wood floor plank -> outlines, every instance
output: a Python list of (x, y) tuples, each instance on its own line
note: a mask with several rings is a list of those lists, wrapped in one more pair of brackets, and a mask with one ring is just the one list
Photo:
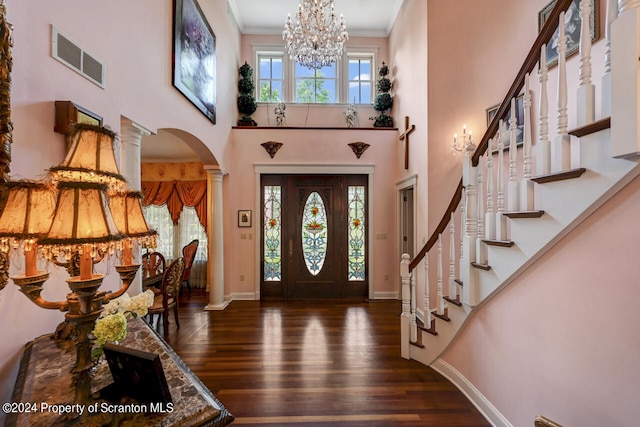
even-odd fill
[(234, 415), (238, 425), (302, 427), (371, 426), (486, 426), (490, 425), (457, 388), (435, 371), (417, 362), (400, 358), (399, 316), (401, 307), (399, 301), (375, 301), (367, 303), (234, 301), (223, 311), (203, 311), (207, 297), (202, 291), (193, 290), (191, 296), (181, 296), (180, 330), (171, 319), (167, 341), (194, 372)]

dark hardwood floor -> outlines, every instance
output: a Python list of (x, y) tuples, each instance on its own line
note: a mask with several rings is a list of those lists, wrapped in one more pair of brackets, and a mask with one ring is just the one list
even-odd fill
[(368, 303), (282, 302), (234, 301), (223, 311), (205, 312), (206, 298), (201, 290), (193, 290), (191, 296), (186, 293), (181, 297), (180, 316), (181, 329), (177, 329), (171, 315), (168, 342), (193, 371), (222, 402), (236, 418), (234, 425), (281, 426), (490, 426), (460, 391), (435, 371), (416, 362), (402, 359), (400, 355), (399, 318), (400, 301), (376, 301)]

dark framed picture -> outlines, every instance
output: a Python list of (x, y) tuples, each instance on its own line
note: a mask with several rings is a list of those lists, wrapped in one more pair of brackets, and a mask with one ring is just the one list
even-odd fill
[(196, 0), (174, 0), (173, 64), (173, 85), (214, 124), (216, 123), (216, 37)]
[(252, 214), (251, 210), (239, 210), (238, 213), (238, 227), (251, 227), (252, 225)]
[[(581, 34), (580, 0), (573, 0), (570, 6), (565, 13), (565, 31), (567, 38), (567, 58), (578, 52)], [(558, 61), (557, 47), (559, 35), (559, 28), (554, 33), (546, 47), (546, 54), (547, 66), (551, 67), (556, 65)], [(591, 0), (590, 28), (591, 30), (591, 40), (594, 41), (598, 38), (598, 2), (595, 0)], [(540, 31), (545, 23), (557, 0), (553, 0), (542, 9), (538, 14), (538, 26)]]
[[(524, 140), (524, 95), (519, 95), (516, 99), (515, 106), (516, 104), (516, 114), (517, 126), (516, 141), (518, 145), (522, 144)], [(489, 125), (497, 113), (499, 108), (500, 104), (497, 104), (493, 106), (486, 109), (487, 123), (487, 127)], [(511, 108), (509, 108), (506, 115), (504, 119), (508, 128), (508, 123), (511, 117)], [(497, 148), (497, 143), (494, 142), (494, 144)]]

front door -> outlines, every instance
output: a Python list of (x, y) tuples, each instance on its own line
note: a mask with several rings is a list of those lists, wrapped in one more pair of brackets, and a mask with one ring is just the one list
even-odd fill
[(262, 223), (262, 268), (261, 293), (262, 299), (365, 299), (368, 291), (366, 248), (366, 176), (342, 175), (294, 175), (282, 176), (264, 175), (262, 179), (263, 208)]

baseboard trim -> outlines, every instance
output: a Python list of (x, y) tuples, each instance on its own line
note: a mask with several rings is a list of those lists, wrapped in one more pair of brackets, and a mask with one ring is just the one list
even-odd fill
[(374, 292), (374, 299), (376, 300), (380, 300), (399, 299), (398, 293), (393, 291), (389, 292)]
[(240, 293), (234, 293), (230, 294), (227, 296), (225, 296), (225, 300), (231, 301), (250, 300), (252, 301), (257, 299), (255, 293), (253, 292), (244, 292)]
[(486, 419), (495, 427), (513, 427), (509, 422), (491, 403), (482, 393), (459, 372), (452, 366), (441, 359), (436, 359), (430, 366), (454, 384), (471, 402)]

